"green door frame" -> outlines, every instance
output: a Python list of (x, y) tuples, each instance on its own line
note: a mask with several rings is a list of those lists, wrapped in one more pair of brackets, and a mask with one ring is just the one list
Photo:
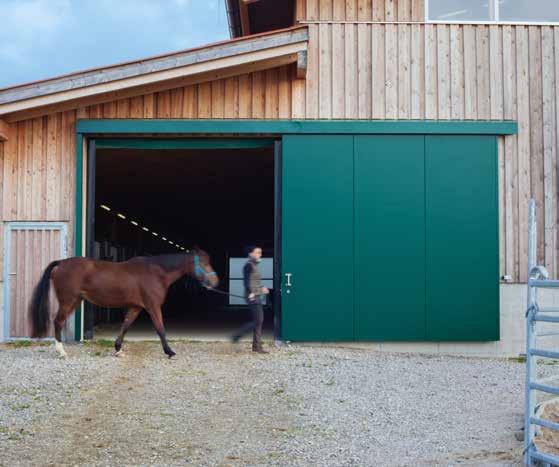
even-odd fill
[[(108, 147), (158, 148), (177, 149), (191, 147), (216, 147), (216, 139), (220, 141), (221, 147), (260, 147), (246, 145), (270, 144), (270, 137), (280, 138), (288, 134), (400, 134), (503, 135), (517, 134), (518, 126), (516, 121), (490, 121), (374, 120), (193, 120), (171, 119), (79, 119), (76, 124), (76, 176), (74, 230), (75, 256), (83, 256), (85, 244), (83, 240), (84, 214), (84, 144), (88, 139), (95, 138), (98, 144), (104, 144)], [(75, 326), (75, 340), (81, 341), (83, 321), (81, 308), (76, 311)], [(262, 142), (254, 138), (265, 138)]]

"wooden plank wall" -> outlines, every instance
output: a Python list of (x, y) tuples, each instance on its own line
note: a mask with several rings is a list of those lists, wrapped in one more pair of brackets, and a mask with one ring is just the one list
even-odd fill
[[(530, 196), (538, 202), (538, 262), (545, 265), (554, 277), (558, 275), (557, 226), (557, 112), (559, 98), (559, 28), (545, 26), (396, 24), (379, 23), (383, 21), (422, 21), (423, 1), (405, 0), (368, 1), (356, 0), (298, 0), (297, 18), (309, 24), (310, 41), (306, 82), (294, 82), (293, 115), (299, 118), (489, 120), (513, 119), (519, 122), (519, 135), (499, 139), (500, 252), (501, 274), (511, 276), (514, 282), (525, 281), (527, 274), (527, 206)], [(302, 87), (296, 99), (295, 90)]]
[(59, 221), (68, 222), (68, 240), (72, 245), (72, 221), (74, 213), (75, 179), (75, 131), (76, 111), (67, 111), (10, 124), (10, 138), (3, 143), (2, 174), (2, 206), (1, 213), (3, 221)]
[(291, 118), (292, 108), (291, 85), (295, 71), (293, 67), (285, 66), (277, 68), (179, 88), (167, 91), (144, 95), (78, 109), (78, 118), (191, 118), (269, 119)]
[(296, 0), (296, 18), (298, 21), (313, 20), (335, 20), (389, 22), (423, 22), (425, 17), (424, 12), (424, 0)]

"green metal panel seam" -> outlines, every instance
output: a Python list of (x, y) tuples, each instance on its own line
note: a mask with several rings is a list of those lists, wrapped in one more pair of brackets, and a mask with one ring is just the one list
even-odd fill
[(516, 121), (440, 121), (424, 120), (420, 121), (372, 120), (226, 120), (140, 119), (103, 119), (97, 120), (83, 119), (77, 121), (76, 128), (77, 133), (110, 135), (119, 134), (151, 133), (170, 134), (209, 134), (213, 135), (250, 134), (413, 134), (489, 134), (500, 135), (517, 133), (518, 126)]
[(357, 170), (356, 147), (356, 139), (353, 135), (352, 141), (353, 173), (353, 247), (352, 251), (353, 255), (353, 293), (354, 297), (353, 304), (353, 339), (356, 340), (357, 333), (356, 326), (356, 313), (357, 307), (356, 302), (357, 290), (356, 260), (358, 252), (358, 242), (357, 238), (358, 226), (358, 219), (356, 214), (357, 210), (358, 197), (357, 190), (357, 178), (358, 174)]
[[(79, 133), (76, 136), (76, 179), (75, 196), (74, 237), (74, 256), (83, 256), (82, 234), (83, 220), (82, 204), (83, 202), (83, 135)], [(79, 342), (82, 338), (81, 331), (82, 314), (81, 305), (76, 309), (75, 316), (74, 339)]]
[(424, 334), (427, 341), (428, 329), (428, 295), (427, 290), (428, 282), (428, 270), (427, 266), (429, 258), (427, 247), (428, 246), (427, 237), (428, 233), (427, 228), (427, 157), (427, 139), (425, 135), (423, 138), (423, 164), (424, 200), (424, 252), (425, 256), (424, 267), (424, 287), (425, 292), (424, 299)]

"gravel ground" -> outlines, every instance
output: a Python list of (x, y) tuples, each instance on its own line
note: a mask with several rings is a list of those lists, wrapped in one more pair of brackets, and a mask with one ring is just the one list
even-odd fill
[(505, 360), (397, 355), (336, 347), (295, 346), (265, 355), (253, 355), (244, 344), (238, 349), (226, 343), (174, 342), (177, 358), (166, 360), (158, 344), (149, 342), (125, 342), (126, 356), (115, 359), (110, 349), (100, 344), (66, 346), (70, 358), (61, 361), (51, 347), (36, 346), (21, 348), (0, 345), (0, 465), (228, 465), (372, 466), (387, 465), (520, 465), (522, 445), (513, 434), (522, 427), (523, 364), (512, 360)]

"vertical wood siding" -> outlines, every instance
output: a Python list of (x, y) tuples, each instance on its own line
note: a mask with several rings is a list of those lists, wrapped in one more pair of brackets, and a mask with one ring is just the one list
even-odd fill
[(345, 20), (350, 21), (354, 20), (384, 22), (384, 21), (395, 22), (423, 22), (425, 17), (424, 12), (424, 0), (296, 0), (296, 19), (299, 21), (318, 19), (323, 20)]

